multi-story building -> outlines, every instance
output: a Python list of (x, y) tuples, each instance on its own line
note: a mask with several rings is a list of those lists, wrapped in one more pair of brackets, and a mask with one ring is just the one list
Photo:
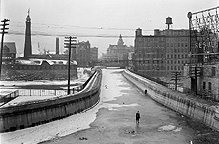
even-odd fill
[[(143, 75), (145, 75), (153, 77), (169, 77), (171, 76), (171, 72), (179, 72), (183, 73), (183, 68), (184, 64), (188, 62), (189, 42), (189, 30), (185, 29), (176, 30), (170, 29), (161, 30), (157, 29), (154, 30), (154, 35), (142, 35), (142, 31), (139, 27), (136, 31), (135, 42), (135, 51), (134, 70)], [(169, 23), (168, 20), (172, 18), (167, 18), (168, 29), (170, 23), (171, 25), (172, 21), (172, 19)]]
[(3, 65), (8, 64), (13, 64), (15, 63), (16, 55), (16, 47), (15, 42), (4, 42), (3, 45), (2, 61), (2, 63)]
[(133, 46), (129, 46), (129, 47), (126, 45), (124, 43), (121, 35), (120, 35), (118, 40), (117, 45), (111, 45), (111, 43), (107, 49), (107, 52), (105, 56), (105, 61), (107, 62), (106, 64), (110, 66), (127, 66), (128, 62), (128, 54), (129, 52), (133, 52), (134, 51), (134, 47)]
[(166, 37), (162, 35), (147, 36), (143, 36), (142, 34), (142, 30), (140, 28), (136, 30), (135, 47), (135, 53), (134, 66), (134, 70), (138, 72), (140, 74), (149, 76), (154, 77), (158, 77), (166, 75), (166, 64), (165, 60), (166, 50)]
[(201, 11), (193, 15), (190, 11), (188, 14), (189, 22), (189, 27), (191, 35), (190, 40), (191, 41), (190, 46), (190, 54), (189, 52), (190, 59), (188, 64), (184, 68), (184, 76), (183, 83), (184, 89), (194, 93), (202, 97), (207, 98), (214, 100), (219, 101), (219, 86), (218, 88), (219, 80), (219, 72), (218, 74), (219, 68), (219, 36), (217, 23), (217, 19), (211, 19), (211, 21), (207, 20), (213, 17), (217, 17), (217, 13), (214, 13), (215, 9), (217, 10), (219, 8), (215, 8)]
[(90, 49), (91, 51), (91, 56), (90, 54), (91, 62), (93, 65), (97, 63), (98, 61), (98, 48), (96, 47), (94, 47)]
[(91, 63), (91, 59), (90, 54), (91, 56), (91, 50), (89, 41), (84, 42), (83, 40), (82, 42), (78, 42), (78, 45), (76, 49), (76, 59), (79, 67), (85, 67), (90, 65)]

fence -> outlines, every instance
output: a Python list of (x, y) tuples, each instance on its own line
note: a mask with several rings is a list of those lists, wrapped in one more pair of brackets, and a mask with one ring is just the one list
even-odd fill
[(17, 90), (1, 97), (0, 100), (0, 105), (1, 105), (8, 102), (9, 101), (10, 101), (15, 98), (19, 96), (19, 91)]
[[(17, 90), (19, 91), (19, 96), (54, 96), (67, 95), (67, 90), (63, 89), (64, 90), (52, 90), (36, 89), (21, 89)], [(81, 86), (77, 87), (75, 87), (69, 91), (71, 92), (69, 93), (73, 94), (80, 91), (80, 89), (81, 91), (83, 87)]]

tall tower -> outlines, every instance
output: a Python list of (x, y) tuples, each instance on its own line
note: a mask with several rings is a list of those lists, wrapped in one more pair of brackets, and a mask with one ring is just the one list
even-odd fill
[(28, 9), (28, 14), (26, 20), (26, 25), (25, 38), (24, 53), (24, 58), (28, 59), (29, 56), (32, 55), (32, 51), (31, 40), (31, 19), (29, 15), (30, 11), (30, 9)]
[(119, 39), (117, 43), (117, 45), (123, 45), (124, 43), (121, 35), (120, 33)]

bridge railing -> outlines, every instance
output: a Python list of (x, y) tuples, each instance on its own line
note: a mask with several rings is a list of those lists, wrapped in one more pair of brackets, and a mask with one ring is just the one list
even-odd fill
[[(54, 96), (67, 95), (67, 90), (63, 89), (57, 90), (53, 90), (37, 89), (20, 89), (18, 90), (19, 96)], [(83, 87), (81, 86), (77, 86), (79, 87), (75, 87), (70, 90), (70, 93), (73, 94), (82, 90)]]
[(14, 91), (8, 94), (1, 97), (0, 100), (0, 106), (3, 105), (3, 104), (8, 102), (9, 101), (10, 101), (19, 96), (19, 91), (17, 90), (15, 91)]

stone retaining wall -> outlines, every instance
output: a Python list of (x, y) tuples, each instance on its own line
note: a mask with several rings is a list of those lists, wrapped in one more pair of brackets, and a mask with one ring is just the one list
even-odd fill
[(43, 100), (35, 102), (22, 103), (18, 105), (1, 108), (0, 109), (0, 132), (7, 132), (34, 126), (49, 122), (55, 120), (63, 118), (77, 113), (81, 112), (94, 106), (99, 102), (99, 98), (101, 83), (102, 75), (101, 71), (94, 73), (93, 78), (92, 78), (81, 92), (67, 96), (61, 97), (56, 97), (52, 99)]
[[(175, 111), (187, 116), (191, 118), (193, 118), (203, 123), (209, 127), (217, 131), (219, 131), (219, 108), (215, 106), (211, 106), (206, 104), (201, 103), (185, 97), (182, 97), (182, 93), (178, 92), (171, 92), (171, 90), (161, 85), (157, 84), (154, 82), (137, 75), (125, 70), (123, 73), (124, 78), (125, 77), (131, 82), (144, 92), (148, 92), (147, 93), (151, 98), (167, 107), (168, 107)], [(161, 88), (162, 86), (162, 91), (160, 90)]]

